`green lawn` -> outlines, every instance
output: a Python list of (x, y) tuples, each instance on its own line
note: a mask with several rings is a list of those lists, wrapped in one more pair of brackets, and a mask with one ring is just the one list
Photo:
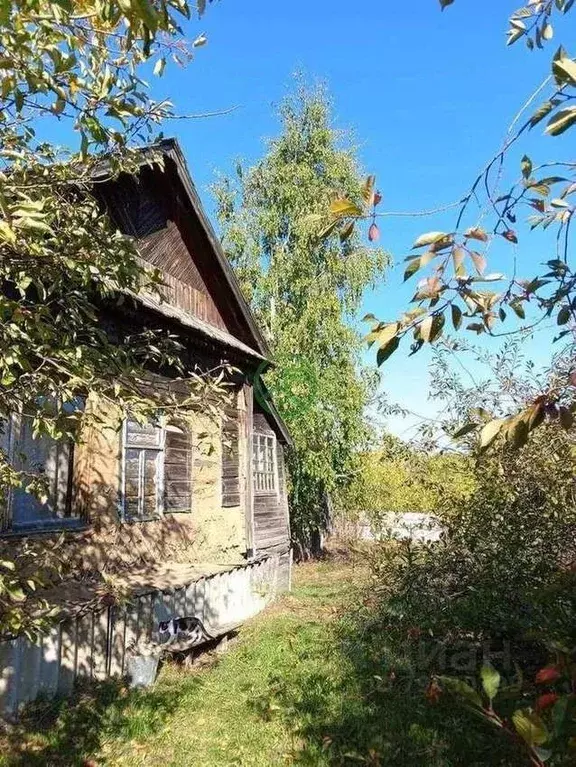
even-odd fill
[(208, 767), (268, 767), (272, 765), (396, 765), (404, 767), (457, 767), (479, 765), (520, 765), (525, 763), (498, 738), (486, 738), (486, 724), (459, 710), (450, 699), (431, 705), (424, 695), (426, 677), (414, 673), (410, 653), (402, 644), (392, 647), (377, 622), (351, 618), (357, 605), (366, 600), (368, 583), (362, 570), (343, 560), (297, 567), (293, 592), (245, 627), (227, 653), (196, 669), (165, 665), (153, 690), (145, 693), (129, 692), (117, 684), (104, 685), (95, 692), (84, 691), (73, 701), (34, 707), (20, 727), (9, 733), (1, 750), (0, 765), (109, 765), (174, 767), (197, 765)]

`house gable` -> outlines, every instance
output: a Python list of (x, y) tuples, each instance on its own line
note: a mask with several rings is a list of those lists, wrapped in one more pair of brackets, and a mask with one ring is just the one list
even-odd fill
[[(123, 175), (117, 180), (99, 185), (98, 191), (115, 223), (123, 232), (137, 238), (139, 251), (145, 262), (161, 270), (166, 284), (165, 297), (170, 306), (218, 329), (224, 330), (263, 357), (269, 354), (268, 347), (242, 294), (232, 269), (205, 214), (177, 143), (168, 139), (156, 147), (143, 151), (143, 162), (138, 177)], [(161, 152), (163, 162), (150, 164), (147, 151)]]

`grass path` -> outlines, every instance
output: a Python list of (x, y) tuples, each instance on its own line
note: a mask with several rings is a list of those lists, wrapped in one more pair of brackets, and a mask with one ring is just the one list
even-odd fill
[(227, 653), (214, 658), (203, 667), (183, 668), (171, 663), (164, 666), (153, 689), (145, 692), (129, 691), (114, 681), (78, 695), (76, 699), (32, 708), (21, 725), (0, 741), (0, 767), (190, 767), (287, 767), (294, 765), (325, 767), (522, 767), (525, 758), (479, 720), (444, 698), (432, 705), (424, 693), (430, 673), (417, 665), (414, 644), (395, 636), (390, 616), (375, 609), (366, 571), (350, 561), (336, 560), (296, 567), (294, 590), (246, 625)]
[[(83, 765), (162, 766), (199, 765), (214, 767), (287, 765), (299, 760), (304, 745), (296, 721), (304, 725), (308, 716), (305, 709), (296, 715), (278, 702), (288, 691), (304, 684), (309, 692), (319, 696), (326, 692), (319, 679), (331, 674), (331, 626), (361, 578), (358, 570), (345, 563), (314, 563), (296, 567), (293, 591), (245, 626), (228, 651), (202, 667), (188, 669), (172, 664), (165, 665), (153, 690), (143, 693), (132, 693), (114, 684), (101, 686), (97, 694), (86, 691), (73, 702), (31, 709), (22, 727), (13, 731), (1, 746), (0, 765)], [(323, 764), (322, 740), (311, 764)], [(335, 679), (339, 676), (339, 668), (333, 668)]]

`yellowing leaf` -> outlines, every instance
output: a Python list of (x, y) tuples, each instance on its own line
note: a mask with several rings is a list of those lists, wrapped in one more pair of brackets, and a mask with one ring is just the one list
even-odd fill
[(362, 212), (353, 202), (347, 199), (341, 198), (342, 199), (337, 199), (331, 202), (330, 207), (330, 212), (334, 215), (342, 217), (350, 215), (353, 216), (360, 216)]
[(463, 248), (455, 248), (452, 254), (453, 261), (454, 265), (454, 270), (457, 277), (461, 277), (465, 276), (464, 262), (465, 256), (465, 252)]
[(576, 62), (571, 59), (565, 57), (561, 57), (553, 62), (552, 69), (553, 67), (553, 72), (559, 82), (568, 82), (572, 85), (576, 85)]
[(15, 233), (8, 223), (4, 221), (0, 221), (0, 239), (12, 243), (16, 242), (16, 237)]
[(542, 745), (548, 740), (549, 736), (546, 726), (541, 718), (532, 709), (519, 709), (513, 713), (512, 720), (517, 731), (520, 736), (529, 746)]
[(369, 175), (363, 185), (361, 190), (362, 196), (367, 205), (371, 206), (373, 201), (375, 179), (375, 175)]
[(394, 351), (398, 348), (400, 340), (399, 336), (396, 336), (384, 346), (379, 349), (377, 353), (377, 363), (379, 366), (389, 358)]
[(488, 447), (497, 437), (505, 422), (505, 419), (494, 419), (486, 424), (483, 428), (480, 435), (480, 447), (484, 449)]
[(418, 237), (413, 246), (414, 249), (435, 243), (443, 239), (448, 236), (447, 233), (441, 232), (428, 232)]
[(480, 675), (484, 691), (491, 702), (496, 695), (498, 691), (500, 683), (500, 674), (491, 664), (487, 663), (481, 667)]
[(471, 252), (470, 256), (478, 274), (481, 275), (484, 273), (486, 266), (486, 258), (481, 254), (477, 252)]
[(486, 232), (482, 228), (478, 227), (473, 227), (468, 229), (465, 233), (465, 237), (478, 240), (485, 242), (488, 240), (488, 236)]
[(559, 111), (554, 114), (548, 123), (545, 132), (553, 136), (561, 135), (576, 122), (576, 107), (570, 107)]

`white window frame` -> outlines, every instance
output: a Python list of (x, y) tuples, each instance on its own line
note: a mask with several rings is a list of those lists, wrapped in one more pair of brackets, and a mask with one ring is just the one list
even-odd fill
[[(252, 463), (253, 485), (253, 492), (258, 495), (279, 495), (279, 483), (277, 453), (277, 444), (276, 435), (273, 434), (255, 431), (252, 436)], [(270, 443), (272, 454), (272, 467), (271, 471), (261, 467), (267, 464), (265, 453), (261, 460), (258, 456), (258, 447), (260, 440), (264, 440), (264, 451)], [(259, 477), (272, 477), (272, 487), (259, 487)]]
[[(120, 484), (119, 515), (122, 521), (133, 523), (151, 521), (162, 518), (165, 514), (165, 468), (166, 434), (168, 430), (175, 429), (184, 433), (184, 429), (177, 425), (169, 424), (164, 416), (160, 416), (156, 425), (159, 431), (158, 445), (137, 444), (139, 443), (128, 444), (128, 422), (134, 419), (126, 418), (123, 423), (122, 430), (122, 440), (120, 462)], [(138, 514), (129, 514), (126, 507), (126, 454), (128, 450), (140, 450), (139, 467)], [(141, 491), (144, 480), (143, 464), (146, 452), (156, 452), (156, 498), (155, 511), (151, 514), (143, 514), (144, 495)], [(170, 513), (187, 513), (181, 510), (167, 512)], [(188, 437), (191, 441), (191, 435), (188, 430)], [(190, 493), (192, 503), (192, 486)]]

